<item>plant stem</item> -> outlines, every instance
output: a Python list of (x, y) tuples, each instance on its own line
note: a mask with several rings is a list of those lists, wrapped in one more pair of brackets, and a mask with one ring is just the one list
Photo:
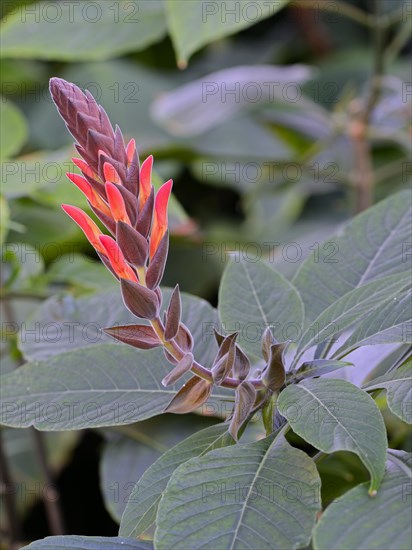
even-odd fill
[(354, 162), (355, 168), (353, 178), (353, 182), (355, 190), (355, 211), (358, 213), (370, 207), (373, 203), (373, 196), (374, 178), (370, 144), (368, 138), (368, 129), (372, 113), (379, 99), (381, 91), (382, 79), (384, 72), (384, 50), (383, 27), (380, 23), (380, 0), (374, 0), (375, 15), (374, 20), (375, 24), (374, 29), (374, 67), (370, 91), (364, 106), (357, 100), (352, 103), (353, 118), (349, 126), (349, 135), (353, 141), (354, 153)]
[(333, 13), (347, 17), (365, 26), (373, 27), (374, 23), (374, 18), (367, 13), (355, 6), (336, 0), (333, 2), (318, 0), (294, 0), (293, 5), (302, 8), (317, 10), (331, 11)]
[[(164, 326), (159, 316), (149, 321), (152, 326), (163, 346), (178, 362), (183, 358), (184, 353), (174, 339), (167, 341), (164, 334)], [(211, 371), (196, 361), (194, 361), (191, 370), (194, 374), (206, 380), (211, 383), (213, 383), (213, 379)], [(236, 389), (241, 382), (237, 379), (226, 377), (220, 385), (229, 388)], [(140, 284), (146, 287), (146, 267), (142, 267), (137, 270)], [(250, 379), (249, 382), (254, 385), (255, 389), (264, 389), (265, 387), (260, 379)]]
[(0, 477), (2, 492), (4, 496), (5, 511), (8, 524), (8, 532), (11, 548), (15, 542), (16, 543), (22, 539), (22, 532), (19, 515), (17, 510), (16, 493), (13, 489), (16, 484), (13, 482), (9, 468), (8, 459), (4, 447), (3, 434), (1, 429), (0, 431)]
[[(43, 491), (43, 501), (46, 511), (50, 531), (52, 535), (59, 535), (64, 534), (63, 521), (59, 503), (59, 493), (53, 482), (53, 476), (47, 460), (47, 452), (43, 434), (31, 426), (28, 430), (33, 439), (35, 452), (40, 469), (42, 473), (43, 479), (47, 485), (47, 491)], [(12, 324), (16, 323), (13, 309), (10, 300), (4, 300), (3, 305), (6, 321)], [(21, 361), (15, 360), (13, 365), (16, 369), (21, 365)]]

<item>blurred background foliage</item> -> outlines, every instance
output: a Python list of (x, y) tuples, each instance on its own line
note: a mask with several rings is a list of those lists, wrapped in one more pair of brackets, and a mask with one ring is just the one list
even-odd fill
[[(2, 275), (2, 374), (10, 371), (24, 361), (17, 344), (17, 331), (45, 299), (57, 293), (85, 294), (112, 289), (116, 283), (99, 263), (82, 235), (60, 209), (62, 201), (85, 207), (81, 193), (66, 180), (65, 172), (72, 171), (73, 143), (47, 93), (50, 76), (59, 76), (90, 90), (128, 137), (136, 137), (141, 160), (154, 153), (157, 183), (174, 178), (174, 195), (170, 210), (171, 246), (164, 285), (180, 284), (182, 290), (201, 296), (215, 305), (219, 280), (227, 253), (233, 251), (254, 259), (265, 258), (289, 277), (306, 257), (348, 218), (378, 200), (410, 184), (410, 99), (412, 92), (410, 61), (411, 2), (400, 0), (276, 0), (272, 2), (173, 0), (167, 1), (89, 0), (82, 2), (2, 1), (0, 134)], [(41, 443), (64, 494), (65, 483), (79, 488), (83, 475), (74, 473), (78, 452), (94, 457), (103, 444), (100, 481), (109, 514), (118, 520), (127, 486), (166, 448), (211, 421), (191, 415), (177, 421), (161, 417), (129, 427), (122, 434), (109, 429), (90, 433), (87, 439), (75, 432), (46, 434)], [(47, 479), (47, 468), (33, 464), (32, 451), (37, 440), (29, 430), (18, 431), (2, 430), (3, 443), (11, 463), (11, 475), (23, 488)], [(366, 477), (359, 463), (353, 468), (354, 458), (341, 453), (324, 461), (325, 499), (330, 499)], [(32, 507), (35, 500), (48, 500), (39, 491), (30, 498), (18, 498), (19, 507), (27, 511), (25, 529), (33, 539), (49, 534)], [(81, 524), (68, 513), (66, 520), (68, 533), (115, 534), (115, 524), (108, 519), (102, 530), (101, 518)], [(406, 436), (403, 425), (387, 412), (393, 447), (404, 443)], [(94, 475), (86, 460), (84, 464), (93, 488)], [(137, 470), (128, 460), (140, 455)], [(103, 513), (96, 503), (96, 517)], [(71, 497), (78, 504), (79, 492)]]

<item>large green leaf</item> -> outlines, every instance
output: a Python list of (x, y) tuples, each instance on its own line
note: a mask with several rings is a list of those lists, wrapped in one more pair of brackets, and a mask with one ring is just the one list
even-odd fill
[(380, 412), (374, 401), (367, 393), (348, 382), (343, 380), (318, 378), (306, 380), (297, 385), (290, 385), (280, 394), (278, 402), (280, 413), (286, 417), (295, 432), (315, 447), (326, 453), (346, 450), (357, 454), (371, 474), (370, 491), (376, 491), (384, 474), (387, 445), (386, 429)]
[[(17, 154), (26, 141), (28, 133), (27, 125), (24, 116), (18, 108), (9, 101), (5, 102), (4, 98), (0, 98), (0, 140), (1, 146), (0, 155), (0, 159), (5, 159)], [(9, 171), (2, 172), (2, 180), (12, 169), (12, 164), (10, 162)]]
[(139, 0), (119, 0), (113, 3), (103, 0), (87, 1), (79, 3), (58, 3), (40, 2), (29, 8), (24, 5), (16, 9), (13, 15), (8, 16), (3, 26), (1, 56), (7, 58), (41, 59), (67, 61), (102, 60), (118, 56), (127, 52), (140, 50), (161, 39), (166, 34), (166, 24), (161, 1)]
[(100, 463), (100, 485), (103, 498), (107, 509), (114, 519), (119, 523), (127, 503), (134, 498), (131, 493), (135, 485), (149, 467), (167, 451), (194, 433), (215, 424), (217, 419), (196, 414), (180, 415), (163, 414), (121, 429), (121, 433), (116, 429), (107, 429), (103, 430), (106, 440), (102, 452)]
[[(55, 355), (78, 348), (84, 348), (107, 342), (113, 343), (113, 339), (101, 332), (102, 328), (118, 325), (136, 323), (136, 319), (126, 308), (123, 302), (120, 291), (116, 290), (76, 299), (69, 295), (62, 297), (54, 297), (44, 302), (22, 327), (20, 334), (20, 348), (27, 360), (43, 360)], [(200, 298), (182, 293), (182, 320), (191, 330), (195, 341), (194, 354), (197, 360), (209, 366), (216, 354), (217, 348), (213, 334), (213, 328), (217, 323), (217, 312), (209, 303)], [(171, 289), (165, 288), (163, 292), (165, 310), (171, 294)]]
[(412, 399), (412, 360), (409, 361), (394, 371), (373, 380), (362, 387), (368, 391), (383, 388), (387, 389), (387, 399), (388, 405), (391, 411), (405, 422), (412, 424), (412, 409), (411, 405)]
[(328, 246), (320, 247), (319, 254), (311, 255), (302, 266), (293, 280), (301, 295), (305, 306), (305, 314), (308, 320), (315, 320), (327, 307), (352, 290), (372, 281), (391, 274), (405, 272), (411, 269), (412, 255), (407, 255), (407, 244), (410, 239), (412, 214), (411, 210), (410, 191), (404, 191), (394, 195), (358, 216), (346, 226), (342, 234), (328, 240)]
[(412, 455), (402, 451), (389, 450), (386, 471), (379, 493), (374, 498), (370, 498), (367, 491), (367, 484), (360, 484), (335, 501), (326, 509), (314, 531), (313, 545), (315, 550), (338, 550), (347, 549), (368, 550), (385, 550), (389, 548), (400, 550), (410, 550), (412, 537), (410, 515), (410, 495)]
[(119, 534), (128, 537), (137, 537), (142, 534), (154, 523), (160, 499), (173, 472), (182, 464), (190, 459), (204, 454), (210, 450), (230, 444), (234, 442), (227, 434), (227, 425), (219, 424), (205, 429), (196, 433), (175, 446), (162, 455), (153, 465), (149, 467), (134, 487), (121, 520)]
[(400, 343), (412, 343), (412, 332), (410, 328), (412, 325), (412, 317), (410, 281), (407, 289), (403, 292), (399, 292), (397, 296), (388, 298), (378, 307), (373, 311), (357, 326), (355, 330), (341, 347), (333, 353), (336, 356), (342, 357), (357, 347), (375, 344)]
[(180, 66), (185, 67), (191, 54), (211, 42), (230, 35), (255, 24), (259, 21), (272, 15), (286, 4), (289, 0), (280, 0), (274, 3), (258, 0), (250, 4), (231, 0), (224, 2), (204, 2), (200, 0), (177, 0), (169, 1), (164, 2), (167, 16), (169, 32), (171, 36)]
[(232, 260), (228, 265), (223, 275), (219, 292), (219, 311), (224, 330), (228, 332), (239, 331), (239, 336), (238, 340), (244, 349), (257, 356), (261, 355), (261, 338), (266, 327), (271, 325), (275, 336), (279, 341), (292, 340), (300, 333), (304, 315), (302, 302), (295, 288), (282, 276), (276, 272), (263, 262), (254, 263), (244, 260)]
[(70, 535), (66, 536), (53, 536), (33, 542), (27, 546), (22, 547), (22, 549), (33, 550), (65, 550), (69, 549), (76, 550), (149, 550), (153, 549), (153, 545), (149, 542), (141, 541), (119, 537), (80, 536), (76, 535)]
[(128, 424), (160, 414), (175, 393), (173, 387), (164, 388), (160, 382), (169, 370), (162, 353), (158, 349), (147, 351), (138, 350), (122, 344), (100, 344), (95, 346), (58, 355), (46, 362), (33, 362), (21, 367), (15, 371), (2, 377), (1, 392), (3, 402), (1, 423), (14, 427), (27, 427), (32, 425), (41, 430), (63, 430), (92, 427)]
[[(298, 344), (297, 357), (304, 351), (309, 348), (325, 341), (337, 342), (339, 335), (355, 323), (360, 321), (371, 312), (371, 317), (377, 320), (373, 323), (369, 317), (362, 323), (363, 331), (357, 337), (357, 330), (349, 340), (355, 346), (357, 342), (361, 341), (363, 332), (374, 334), (384, 323), (388, 323), (395, 318), (403, 317), (408, 314), (408, 308), (405, 308), (404, 299), (399, 299), (402, 295), (401, 291), (409, 287), (411, 278), (409, 273), (391, 275), (368, 283), (345, 294), (339, 299), (328, 307), (309, 325)], [(387, 301), (390, 316), (386, 310), (383, 324), (378, 320), (381, 316), (382, 307)], [(346, 341), (341, 349), (350, 349)]]
[(171, 548), (213, 548), (225, 549), (242, 548), (279, 549), (286, 550), (308, 545), (316, 515), (320, 508), (320, 480), (314, 462), (303, 452), (290, 446), (282, 435), (273, 440), (272, 436), (256, 443), (237, 445), (213, 451), (204, 457), (192, 459), (180, 466), (172, 476), (160, 502), (157, 519), (158, 525), (155, 535), (155, 545), (158, 550), (167, 550)]

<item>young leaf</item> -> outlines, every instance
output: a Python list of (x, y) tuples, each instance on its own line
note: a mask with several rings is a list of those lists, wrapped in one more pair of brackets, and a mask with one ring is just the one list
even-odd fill
[(181, 318), (181, 301), (179, 287), (177, 284), (172, 293), (167, 311), (166, 317), (165, 328), (165, 339), (168, 341), (172, 339), (176, 336), (179, 329), (179, 325)]
[(309, 543), (316, 515), (320, 508), (320, 480), (314, 462), (302, 451), (292, 447), (281, 435), (244, 445), (237, 445), (214, 451), (201, 458), (194, 458), (184, 463), (174, 472), (161, 499), (157, 519), (158, 526), (155, 535), (155, 545), (158, 550), (167, 550), (171, 548), (250, 548), (291, 550)]
[(369, 391), (381, 388), (387, 389), (387, 400), (390, 410), (402, 420), (408, 424), (412, 424), (412, 410), (411, 406), (412, 396), (412, 360), (409, 361), (397, 369), (387, 374), (373, 380), (362, 388)]
[(174, 369), (165, 376), (162, 381), (163, 386), (167, 387), (168, 386), (174, 384), (185, 374), (190, 370), (194, 361), (193, 353), (187, 352), (177, 364)]
[(284, 386), (286, 378), (285, 368), (283, 362), (282, 356), (284, 348), (284, 344), (271, 344), (267, 366), (262, 376), (262, 381), (266, 387), (275, 392), (279, 391)]
[(172, 399), (163, 412), (167, 412), (177, 414), (186, 414), (198, 408), (206, 402), (210, 395), (212, 388), (211, 383), (197, 376), (194, 376), (188, 380)]
[(349, 292), (370, 282), (392, 274), (410, 271), (412, 255), (401, 257), (404, 246), (410, 239), (412, 221), (410, 191), (403, 191), (393, 195), (359, 215), (347, 224), (342, 234), (332, 238), (320, 248), (322, 257), (316, 258), (310, 255), (292, 281), (299, 291), (305, 306), (306, 319), (314, 320), (328, 307)]
[(103, 329), (105, 333), (109, 335), (113, 338), (127, 344), (140, 349), (150, 349), (161, 346), (162, 343), (152, 327), (148, 325), (125, 325), (123, 326), (116, 326)]
[(121, 520), (119, 532), (121, 536), (136, 538), (144, 533), (155, 521), (157, 511), (161, 496), (166, 487), (171, 476), (178, 466), (192, 458), (203, 455), (211, 450), (233, 444), (234, 440), (227, 434), (227, 425), (222, 423), (199, 431), (167, 451), (153, 464), (149, 467), (137, 483), (132, 491)]
[(295, 288), (282, 276), (276, 272), (263, 262), (253, 263), (242, 261), (230, 261), (223, 275), (219, 292), (219, 313), (226, 330), (239, 331), (239, 343), (244, 350), (259, 357), (261, 353), (261, 338), (266, 328), (272, 325), (274, 336), (280, 341), (296, 338), (296, 333), (301, 331), (303, 320), (303, 305)]
[(135, 316), (145, 319), (152, 319), (157, 316), (159, 308), (159, 301), (155, 292), (143, 286), (142, 285), (126, 279), (121, 279), (121, 292), (126, 306)]
[(386, 429), (380, 411), (371, 397), (364, 391), (344, 380), (319, 378), (306, 380), (297, 385), (289, 385), (280, 395), (278, 401), (279, 411), (289, 422), (294, 431), (313, 446), (326, 453), (330, 453), (340, 450), (350, 451), (357, 454), (371, 474), (370, 493), (375, 493), (384, 474), (386, 457), (387, 443)]
[(235, 402), (233, 414), (228, 431), (236, 442), (238, 439), (238, 435), (252, 410), (256, 399), (256, 391), (253, 385), (246, 380), (237, 387), (235, 397)]
[(412, 455), (402, 451), (389, 450), (386, 471), (379, 492), (374, 498), (370, 498), (367, 491), (367, 484), (361, 484), (346, 493), (331, 504), (323, 514), (314, 531), (313, 545), (315, 550), (339, 550), (343, 548), (377, 550), (384, 550), (391, 548), (402, 550), (409, 550), (412, 537), (410, 514), (410, 505), (408, 489), (411, 485), (411, 477)]

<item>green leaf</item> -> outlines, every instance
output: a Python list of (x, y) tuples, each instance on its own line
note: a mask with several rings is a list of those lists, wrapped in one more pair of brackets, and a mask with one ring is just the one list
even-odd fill
[(412, 343), (412, 332), (410, 328), (412, 325), (411, 291), (408, 287), (404, 292), (398, 293), (396, 297), (391, 297), (382, 303), (364, 319), (341, 347), (333, 353), (335, 357), (342, 357), (359, 346), (374, 345), (392, 343)]
[(3, 244), (7, 236), (10, 224), (10, 212), (7, 200), (2, 196), (0, 196), (0, 210), (2, 214), (0, 221), (0, 245), (4, 245)]
[[(390, 309), (394, 309), (395, 317), (398, 308), (396, 304), (399, 299), (401, 291), (410, 286), (410, 273), (391, 275), (366, 284), (347, 293), (328, 307), (309, 325), (298, 344), (297, 352), (298, 356), (311, 347), (325, 341), (338, 341), (338, 336), (355, 323), (363, 320), (369, 314), (378, 319), (382, 308), (382, 304), (388, 301)], [(381, 323), (372, 323), (368, 320), (373, 335), (373, 326), (377, 331)], [(356, 331), (353, 342), (357, 342)], [(346, 349), (346, 342), (341, 349)], [(392, 311), (388, 319), (393, 317)], [(388, 317), (388, 310), (384, 314)]]
[(22, 549), (33, 550), (64, 550), (68, 549), (77, 550), (150, 550), (154, 548), (151, 542), (141, 541), (119, 537), (80, 536), (76, 535), (69, 535), (67, 536), (52, 536), (33, 542), (27, 546), (22, 547)]
[(343, 380), (318, 378), (306, 380), (297, 385), (289, 385), (279, 396), (278, 404), (280, 413), (288, 420), (293, 430), (305, 440), (318, 449), (326, 453), (346, 450), (357, 454), (371, 474), (370, 493), (377, 490), (384, 474), (387, 445), (386, 429), (380, 412), (374, 401), (367, 393), (348, 382)]
[(411, 404), (412, 400), (412, 360), (409, 361), (394, 371), (377, 378), (367, 384), (362, 388), (368, 391), (383, 388), (387, 389), (387, 400), (390, 410), (402, 420), (407, 423), (412, 424), (412, 408)]
[(399, 550), (409, 550), (412, 537), (410, 515), (410, 495), (412, 455), (402, 451), (389, 450), (386, 471), (378, 494), (373, 499), (368, 495), (366, 483), (357, 486), (332, 503), (326, 510), (322, 516), (314, 531), (313, 545), (315, 550), (339, 550), (343, 549), (374, 550), (385, 550), (389, 548), (395, 548)]
[(226, 2), (204, 2), (200, 0), (193, 0), (189, 2), (183, 0), (164, 1), (166, 11), (169, 31), (177, 56), (179, 66), (184, 69), (190, 56), (196, 51), (207, 44), (230, 35), (255, 24), (259, 21), (269, 17), (285, 6), (288, 0), (281, 0), (275, 3), (269, 3), (261, 0), (257, 0), (252, 6), (230, 0)]
[(46, 362), (28, 363), (15, 371), (2, 377), (1, 392), (3, 403), (1, 423), (14, 427), (27, 427), (32, 425), (38, 429), (51, 431), (128, 424), (160, 414), (175, 393), (173, 387), (165, 388), (159, 383), (169, 370), (162, 353), (158, 350), (142, 351), (120, 344), (100, 344), (95, 346), (58, 355)]
[(224, 549), (243, 548), (278, 549), (286, 550), (308, 545), (316, 515), (320, 508), (320, 480), (314, 462), (303, 452), (290, 446), (282, 435), (273, 440), (272, 436), (256, 443), (234, 446), (213, 451), (204, 457), (192, 459), (180, 466), (172, 476), (160, 503), (157, 519), (158, 525), (155, 535), (155, 545), (158, 550), (174, 548), (215, 548)]
[[(76, 299), (68, 295), (63, 297), (53, 297), (43, 303), (26, 322), (21, 329), (19, 346), (27, 360), (43, 360), (70, 350), (98, 345), (107, 342), (113, 343), (113, 339), (101, 332), (102, 328), (119, 325), (136, 323), (136, 318), (125, 307), (119, 289)], [(192, 333), (195, 341), (194, 354), (197, 360), (208, 367), (212, 362), (217, 350), (213, 330), (217, 323), (217, 312), (209, 303), (200, 298), (182, 293), (182, 322), (188, 326)], [(166, 287), (163, 291), (164, 306), (166, 309), (172, 290)]]
[[(2, 170), (4, 174), (3, 188), (2, 189), (5, 196), (9, 199), (23, 197), (34, 196), (38, 197), (37, 192), (43, 188), (50, 187), (61, 184), (66, 184), (70, 188), (70, 183), (67, 179), (65, 173), (68, 171), (75, 171), (74, 166), (70, 159), (70, 152), (66, 149), (51, 152), (43, 151), (34, 153), (20, 157), (12, 161), (2, 163)], [(77, 202), (80, 207), (82, 194), (77, 191), (71, 194), (70, 198), (77, 197)], [(63, 203), (63, 197), (59, 197)]]
[(69, 253), (57, 259), (52, 263), (47, 272), (47, 278), (52, 282), (57, 283), (57, 282), (69, 284), (79, 288), (100, 291), (111, 292), (111, 288), (118, 290), (118, 282), (102, 263), (94, 260), (88, 256), (76, 253)]
[(2, 30), (2, 42), (1, 57), (69, 61), (103, 60), (119, 56), (125, 53), (140, 50), (161, 39), (166, 34), (166, 24), (161, 1), (135, 0), (122, 0), (112, 3), (102, 0), (91, 2), (54, 4), (50, 6), (48, 2), (40, 2), (30, 8), (30, 13), (24, 4), (7, 18)]
[(149, 467), (134, 487), (121, 520), (119, 534), (128, 537), (137, 537), (141, 535), (154, 523), (160, 499), (174, 471), (182, 464), (190, 459), (204, 454), (211, 450), (228, 445), (235, 442), (227, 435), (227, 424), (219, 424), (200, 431), (191, 436), (164, 453), (153, 465)]
[(262, 262), (255, 263), (235, 259), (229, 263), (223, 275), (219, 292), (219, 311), (224, 331), (229, 332), (239, 331), (238, 343), (247, 351), (257, 356), (261, 355), (261, 338), (266, 327), (271, 326), (275, 338), (280, 341), (292, 340), (300, 333), (304, 315), (302, 302), (295, 288), (282, 276), (273, 270), (266, 264)]
[(324, 246), (319, 248), (319, 254), (311, 255), (304, 263), (293, 280), (302, 297), (305, 307), (306, 319), (314, 320), (329, 306), (350, 291), (374, 280), (393, 274), (405, 272), (411, 269), (412, 255), (407, 255), (407, 247), (412, 229), (410, 191), (403, 191), (392, 196), (366, 211), (347, 224), (341, 235), (330, 238)]
[(0, 142), (1, 144), (0, 159), (6, 159), (18, 153), (26, 141), (28, 134), (28, 127), (24, 116), (20, 110), (12, 103), (0, 97)]

